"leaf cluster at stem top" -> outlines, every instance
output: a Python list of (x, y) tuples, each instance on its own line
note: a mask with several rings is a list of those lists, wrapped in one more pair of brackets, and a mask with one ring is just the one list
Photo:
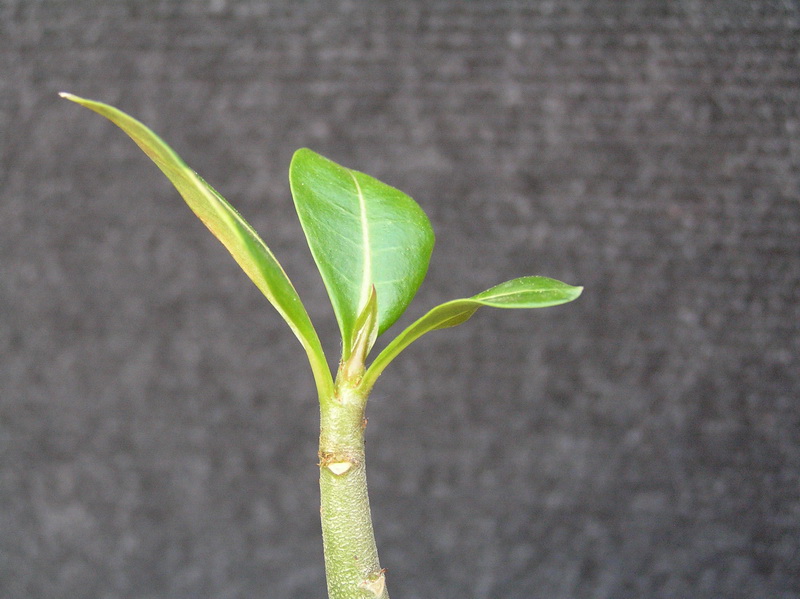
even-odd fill
[[(538, 308), (562, 304), (576, 299), (583, 289), (544, 277), (531, 276), (514, 279), (471, 297), (446, 302), (430, 310), (391, 340), (367, 368), (367, 357), (377, 337), (385, 332), (405, 311), (425, 277), (434, 243), (433, 231), (428, 218), (416, 202), (406, 194), (366, 174), (342, 166), (308, 149), (297, 150), (290, 165), (290, 183), (295, 206), (311, 251), (329, 295), (342, 337), (342, 357), (338, 374), (367, 393), (388, 364), (411, 343), (428, 332), (464, 323), (482, 306), (501, 308)], [(171, 181), (191, 209), (224, 246), (288, 324), (306, 351), (320, 398), (332, 397), (334, 382), (320, 341), (306, 310), (288, 276), (264, 241), (234, 208), (183, 161), (178, 154), (146, 126), (113, 106), (64, 93), (60, 95), (106, 117), (129, 135)]]

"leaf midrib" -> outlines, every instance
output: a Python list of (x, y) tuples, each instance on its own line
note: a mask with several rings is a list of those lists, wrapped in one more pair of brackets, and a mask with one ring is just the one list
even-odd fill
[(549, 293), (555, 291), (559, 291), (559, 289), (555, 287), (550, 287), (552, 288), (529, 290), (525, 290), (521, 291), (517, 290), (483, 297), (475, 297), (469, 299), (475, 299), (479, 301), (491, 300), (513, 296), (519, 296), (532, 293)]
[(352, 179), (356, 189), (359, 207), (359, 215), (362, 234), (363, 254), (362, 277), (361, 286), (359, 295), (358, 310), (360, 312), (366, 304), (369, 299), (369, 295), (372, 284), (372, 266), (369, 223), (367, 214), (366, 203), (361, 187), (353, 171), (347, 170)]

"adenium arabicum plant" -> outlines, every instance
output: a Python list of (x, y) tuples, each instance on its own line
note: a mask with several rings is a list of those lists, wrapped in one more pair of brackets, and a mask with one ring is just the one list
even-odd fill
[(342, 166), (310, 150), (301, 148), (293, 156), (289, 170), (290, 186), (298, 216), (332, 304), (342, 337), (342, 353), (336, 373), (331, 373), (319, 337), (299, 296), (277, 259), (258, 234), (224, 198), (187, 165), (167, 144), (140, 122), (110, 105), (64, 93), (60, 95), (100, 114), (121, 128), (166, 175), (192, 210), (225, 247), (287, 323), (306, 351), (319, 398), (321, 421), (319, 450), (321, 519), (329, 599), (388, 599), (385, 572), (379, 563), (368, 502), (364, 448), (365, 406), (374, 384), (389, 363), (418, 338), (429, 332), (465, 323), (481, 306), (500, 308), (541, 308), (570, 302), (578, 297), (583, 289), (541, 276), (528, 276), (510, 280), (471, 297), (450, 301), (433, 308), (402, 331), (369, 363), (367, 359), (376, 340), (402, 315), (425, 277), (435, 239), (429, 219), (416, 202), (406, 194), (363, 173)]

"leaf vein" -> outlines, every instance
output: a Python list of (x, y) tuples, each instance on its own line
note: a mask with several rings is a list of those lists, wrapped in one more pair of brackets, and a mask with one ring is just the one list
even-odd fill
[(362, 234), (363, 252), (362, 277), (358, 310), (361, 310), (368, 300), (371, 287), (372, 269), (369, 223), (366, 206), (365, 198), (358, 181), (355, 175), (352, 171), (348, 171), (352, 179), (355, 186), (358, 200), (361, 229)]

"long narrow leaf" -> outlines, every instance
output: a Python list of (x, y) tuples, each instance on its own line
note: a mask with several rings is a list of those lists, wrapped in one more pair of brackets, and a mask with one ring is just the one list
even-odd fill
[(311, 250), (329, 294), (342, 335), (344, 359), (348, 357), (354, 340), (356, 319), (368, 301), (373, 285), (376, 291), (378, 303), (378, 335), (382, 334), (403, 312), (415, 294), (427, 271), (434, 240), (433, 232), (428, 218), (412, 198), (366, 174), (343, 167), (308, 149), (300, 149), (294, 155), (290, 168), (290, 183), (297, 211)]
[(125, 132), (159, 168), (173, 184), (196, 215), (222, 243), (245, 272), (273, 305), (288, 324), (303, 346), (308, 356), (320, 395), (329, 396), (332, 389), (332, 380), (320, 341), (307, 313), (293, 285), (273, 254), (255, 231), (226, 200), (189, 167), (166, 143), (142, 123), (110, 105), (63, 93), (61, 96), (94, 111), (110, 120)]
[(482, 306), (501, 308), (541, 308), (567, 303), (579, 297), (583, 287), (575, 287), (547, 277), (532, 276), (514, 279), (491, 288), (470, 298), (459, 299), (444, 303), (434, 308), (399, 334), (375, 359), (365, 374), (362, 383), (365, 389), (370, 389), (387, 365), (408, 346), (423, 335), (431, 331), (455, 326), (464, 323)]

